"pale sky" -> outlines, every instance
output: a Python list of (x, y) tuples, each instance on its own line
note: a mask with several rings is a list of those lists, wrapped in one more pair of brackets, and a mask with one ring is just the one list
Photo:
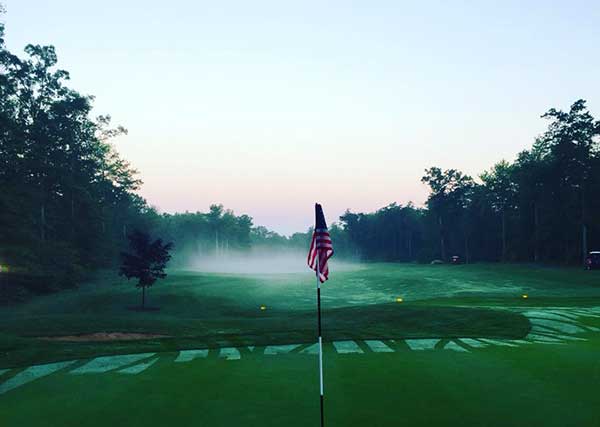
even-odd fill
[(419, 181), (426, 167), (456, 168), (475, 176), (503, 158), (512, 161), (520, 150), (528, 148), (546, 124), (539, 116), (550, 107), (566, 109), (578, 98), (586, 99), (593, 114), (600, 116), (600, 2), (562, 1), (425, 2), (377, 1), (164, 1), (0, 0), (6, 7), (7, 42), (12, 51), (21, 52), (26, 43), (51, 44), (57, 48), (60, 67), (71, 72), (71, 86), (85, 94), (96, 95), (95, 113), (112, 115), (115, 123), (125, 126), (130, 134), (114, 142), (119, 152), (139, 170), (145, 183), (140, 192), (150, 203), (165, 212), (206, 210), (215, 202), (255, 218), (255, 223), (285, 234), (305, 230), (313, 222), (313, 202), (321, 202), (330, 223), (347, 209), (370, 212), (392, 202), (423, 204), (428, 191)]

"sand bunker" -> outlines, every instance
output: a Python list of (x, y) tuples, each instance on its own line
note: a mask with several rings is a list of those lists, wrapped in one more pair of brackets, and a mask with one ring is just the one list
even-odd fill
[(41, 340), (56, 341), (85, 342), (90, 341), (116, 341), (139, 340), (158, 338), (165, 338), (169, 337), (168, 335), (154, 334), (136, 333), (114, 332), (100, 332), (98, 333), (63, 336), (41, 337), (37, 338)]

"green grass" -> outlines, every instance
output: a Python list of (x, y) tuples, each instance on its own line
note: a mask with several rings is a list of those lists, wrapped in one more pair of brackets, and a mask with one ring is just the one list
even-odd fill
[[(106, 275), (73, 291), (39, 298), (21, 306), (0, 308), (0, 369), (55, 361), (85, 359), (98, 355), (121, 354), (150, 351), (165, 352), (156, 364), (139, 375), (108, 374), (75, 376), (61, 371), (0, 396), (0, 425), (39, 426), (123, 425), (134, 426), (193, 425), (228, 426), (306, 426), (318, 420), (316, 356), (298, 354), (264, 357), (261, 346), (234, 362), (217, 359), (215, 350), (207, 358), (183, 364), (172, 363), (178, 349), (315, 342), (315, 283), (311, 274), (243, 276), (171, 272), (170, 277), (150, 290), (150, 304), (162, 308), (156, 312), (139, 312), (126, 309), (139, 303), (139, 293), (131, 284)], [(325, 360), (328, 422), (335, 426), (457, 425), (506, 426), (600, 426), (598, 385), (600, 378), (600, 334), (590, 333), (586, 340), (559, 346), (530, 345), (518, 348), (490, 347), (466, 353), (447, 351), (410, 351), (398, 342), (385, 341), (397, 350), (388, 354), (337, 355), (328, 342)], [(517, 339), (526, 336), (531, 327), (529, 320), (517, 312), (519, 308), (552, 306), (583, 307), (600, 305), (600, 275), (575, 269), (494, 265), (438, 266), (370, 264), (353, 271), (334, 272), (323, 288), (325, 340), (364, 339), (484, 337)], [(35, 337), (89, 333), (104, 331), (163, 333), (172, 338), (120, 343), (64, 343), (41, 341)], [(398, 295), (406, 301), (400, 304), (393, 302)]]
[[(329, 348), (325, 356), (327, 425), (340, 426), (395, 426), (399, 425), (472, 426), (597, 426), (600, 421), (598, 383), (598, 342), (568, 347), (531, 347), (520, 349), (492, 348), (469, 354), (459, 353), (401, 351), (389, 354), (353, 355), (338, 356)], [(0, 421), (7, 426), (45, 426), (50, 427), (123, 425), (132, 426), (199, 425), (222, 426), (298, 426), (315, 425), (318, 419), (316, 357), (297, 355), (270, 357), (248, 355), (238, 361), (204, 360), (178, 365), (164, 358), (142, 375), (128, 376), (117, 374), (82, 376), (55, 374), (0, 397)]]
[[(24, 305), (0, 310), (0, 319), (6, 332), (0, 336), (0, 368), (63, 360), (71, 358), (142, 351), (174, 351), (179, 349), (220, 347), (225, 342), (247, 345), (281, 344), (314, 341), (315, 297), (314, 280), (308, 271), (306, 275), (236, 276), (173, 272), (168, 278), (150, 290), (150, 304), (161, 306), (159, 312), (140, 312), (127, 309), (139, 303), (139, 291), (130, 283), (108, 275), (85, 285), (80, 289), (40, 298)], [(456, 267), (379, 264), (337, 274), (323, 288), (324, 338), (328, 340), (351, 338), (474, 337), (520, 338), (527, 334), (529, 325), (526, 319), (514, 313), (476, 307), (490, 297), (516, 304), (522, 304), (519, 291), (508, 278), (505, 267), (491, 266)], [(170, 335), (169, 339), (113, 343), (70, 343), (41, 341), (37, 337), (69, 335), (111, 331), (142, 332)], [(515, 270), (530, 280), (530, 269), (511, 267)], [(394, 303), (396, 296), (403, 296), (405, 303)], [(268, 306), (266, 311), (258, 310), (261, 304)], [(456, 303), (469, 298), (470, 302)]]

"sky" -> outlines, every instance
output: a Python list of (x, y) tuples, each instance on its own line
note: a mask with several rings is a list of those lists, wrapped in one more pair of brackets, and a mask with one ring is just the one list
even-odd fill
[(346, 210), (368, 212), (394, 202), (424, 204), (428, 191), (419, 180), (428, 166), (458, 169), (475, 177), (501, 159), (513, 160), (547, 125), (539, 116), (552, 107), (567, 109), (576, 99), (585, 98), (593, 115), (600, 116), (600, 2), (506, 1), (418, 1), (204, 1), (178, 0), (162, 1), (0, 0), (6, 7), (6, 42), (11, 50), (20, 53), (27, 43), (55, 45), (61, 67), (71, 73), (70, 87), (95, 97), (95, 114), (107, 114), (130, 132), (114, 142), (118, 151), (140, 172), (144, 184), (139, 193), (162, 212), (206, 211), (213, 202), (253, 217), (255, 223), (285, 234), (306, 230), (314, 220), (313, 203), (322, 202), (328, 222), (335, 221)]

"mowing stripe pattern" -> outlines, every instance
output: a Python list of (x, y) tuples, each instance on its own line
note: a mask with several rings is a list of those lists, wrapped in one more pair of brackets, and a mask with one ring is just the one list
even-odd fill
[[(337, 354), (363, 357), (365, 348), (374, 353), (387, 353), (407, 351), (451, 351), (460, 352), (483, 351), (488, 347), (499, 346), (517, 349), (522, 346), (535, 344), (544, 345), (566, 344), (573, 341), (586, 341), (586, 338), (578, 335), (600, 332), (600, 328), (592, 327), (581, 322), (580, 318), (584, 317), (600, 318), (600, 307), (575, 308), (557, 307), (550, 307), (542, 309), (514, 309), (528, 317), (532, 325), (532, 330), (525, 339), (511, 340), (492, 338), (457, 338), (444, 341), (438, 338), (391, 340), (394, 344), (406, 343), (403, 349), (397, 350), (378, 340), (353, 341), (349, 340), (332, 342), (333, 348)], [(137, 375), (151, 368), (161, 357), (155, 353), (135, 354), (97, 357), (70, 371), (71, 374), (96, 374), (113, 373), (125, 375)], [(38, 379), (63, 370), (69, 372), (67, 368), (79, 361), (74, 360), (13, 369), (0, 369), (0, 394), (8, 392)], [(274, 357), (285, 354), (318, 355), (318, 344), (290, 344), (266, 346), (263, 353), (265, 357)], [(234, 363), (242, 358), (242, 354), (248, 352), (259, 353), (253, 346), (243, 347), (230, 346), (216, 349), (218, 358)], [(199, 359), (207, 359), (210, 351), (206, 349), (180, 350), (175, 359), (164, 356), (177, 363), (193, 362)]]

